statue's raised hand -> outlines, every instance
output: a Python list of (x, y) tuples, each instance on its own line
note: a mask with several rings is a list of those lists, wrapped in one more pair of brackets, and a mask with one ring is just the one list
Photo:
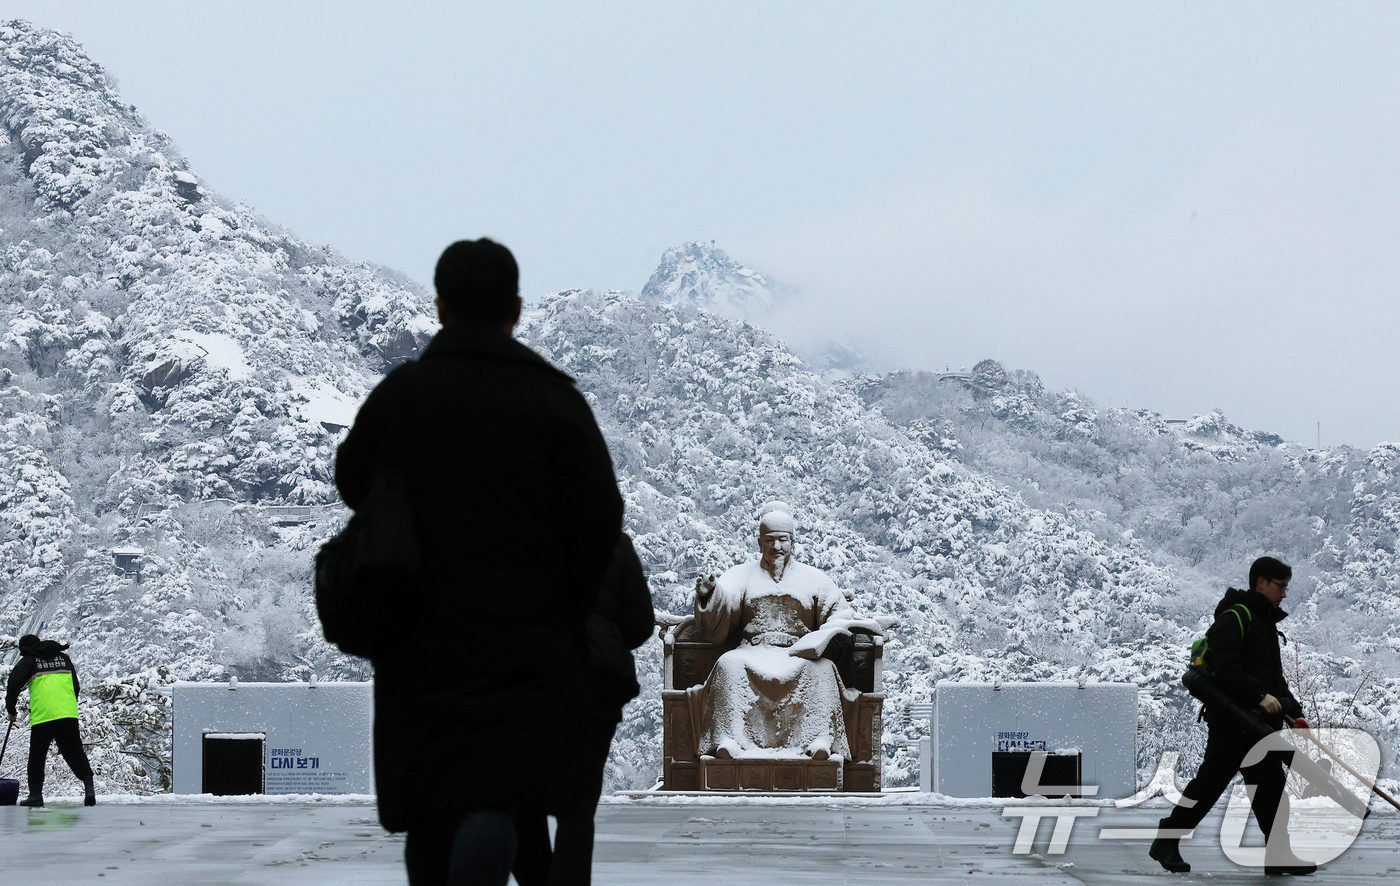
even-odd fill
[(716, 578), (714, 574), (702, 574), (696, 578), (695, 592), (696, 600), (703, 605), (710, 597), (714, 590), (716, 585)]

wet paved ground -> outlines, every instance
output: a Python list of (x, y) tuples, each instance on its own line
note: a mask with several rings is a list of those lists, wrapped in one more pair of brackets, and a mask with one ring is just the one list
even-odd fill
[[(1194, 870), (1188, 875), (1170, 875), (1146, 857), (1147, 840), (1103, 840), (1100, 830), (1153, 827), (1165, 809), (1101, 810), (1097, 817), (1075, 820), (1063, 855), (1048, 853), (1055, 820), (1042, 820), (1030, 854), (1013, 854), (1021, 820), (1001, 816), (1001, 807), (976, 809), (921, 806), (760, 806), (650, 807), (644, 803), (602, 809), (595, 855), (595, 884), (706, 884), (713, 886), (796, 884), (811, 886), (896, 883), (1125, 884), (1171, 881), (1223, 884), (1264, 882), (1261, 870), (1241, 868), (1225, 857), (1219, 838), (1222, 814), (1217, 810), (1181, 848)], [(1400, 880), (1400, 817), (1375, 812), (1352, 848), (1308, 881), (1331, 884), (1376, 883)]]
[[(601, 885), (748, 886), (899, 883), (1122, 884), (1157, 882), (1261, 883), (1262, 873), (1233, 865), (1219, 847), (1221, 813), (1217, 810), (1182, 848), (1194, 872), (1173, 877), (1145, 857), (1145, 841), (1099, 840), (1100, 829), (1148, 827), (1162, 814), (1162, 809), (1102, 810), (1096, 818), (1075, 820), (1065, 854), (1048, 854), (1054, 821), (1042, 820), (1031, 854), (1013, 854), (1020, 820), (1001, 816), (1001, 809), (808, 801), (680, 803), (673, 799), (609, 802), (599, 810), (594, 882)], [(91, 809), (57, 802), (41, 810), (0, 807), (0, 868), (5, 882), (184, 884), (402, 884), (402, 838), (384, 833), (370, 804), (213, 802), (156, 798), (137, 803), (104, 803)], [(1380, 811), (1368, 819), (1355, 845), (1308, 882), (1335, 884), (1390, 882), (1400, 876), (1400, 816)]]
[(56, 884), (85, 883), (125, 883), (161, 886), (184, 884), (402, 884), (402, 836), (388, 835), (379, 825), (373, 806), (282, 804), (149, 803), (87, 807), (52, 802), (40, 810), (0, 806), (0, 877), (5, 883)]

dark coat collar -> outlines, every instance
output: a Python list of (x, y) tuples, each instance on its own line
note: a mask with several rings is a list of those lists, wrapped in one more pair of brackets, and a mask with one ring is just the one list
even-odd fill
[(553, 366), (541, 356), (497, 326), (455, 323), (439, 330), (420, 354), (420, 360), (443, 356), (463, 356), (482, 357), (522, 363), (553, 374), (572, 384), (573, 379)]
[(1217, 607), (1215, 615), (1219, 616), (1223, 611), (1237, 604), (1244, 604), (1257, 616), (1278, 623), (1287, 617), (1288, 613), (1276, 606), (1267, 598), (1257, 591), (1229, 588)]

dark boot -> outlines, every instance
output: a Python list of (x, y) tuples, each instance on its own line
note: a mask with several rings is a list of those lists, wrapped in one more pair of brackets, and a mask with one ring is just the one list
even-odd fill
[(85, 787), (85, 795), (84, 802), (85, 806), (92, 806), (96, 805), (94, 778), (90, 776), (82, 780)]
[(1158, 862), (1165, 870), (1175, 873), (1183, 873), (1190, 872), (1191, 866), (1181, 856), (1179, 852), (1179, 838), (1169, 838), (1159, 837), (1153, 841), (1149, 849), (1149, 856)]
[(44, 801), (41, 793), (37, 791), (31, 791), (28, 797), (19, 801), (19, 806), (40, 807), (45, 806)]

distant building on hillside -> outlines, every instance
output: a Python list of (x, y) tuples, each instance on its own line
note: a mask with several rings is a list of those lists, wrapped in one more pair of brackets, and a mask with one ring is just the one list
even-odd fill
[(133, 577), (136, 582), (140, 583), (141, 560), (145, 553), (144, 548), (131, 546), (112, 548), (115, 570), (119, 574)]

